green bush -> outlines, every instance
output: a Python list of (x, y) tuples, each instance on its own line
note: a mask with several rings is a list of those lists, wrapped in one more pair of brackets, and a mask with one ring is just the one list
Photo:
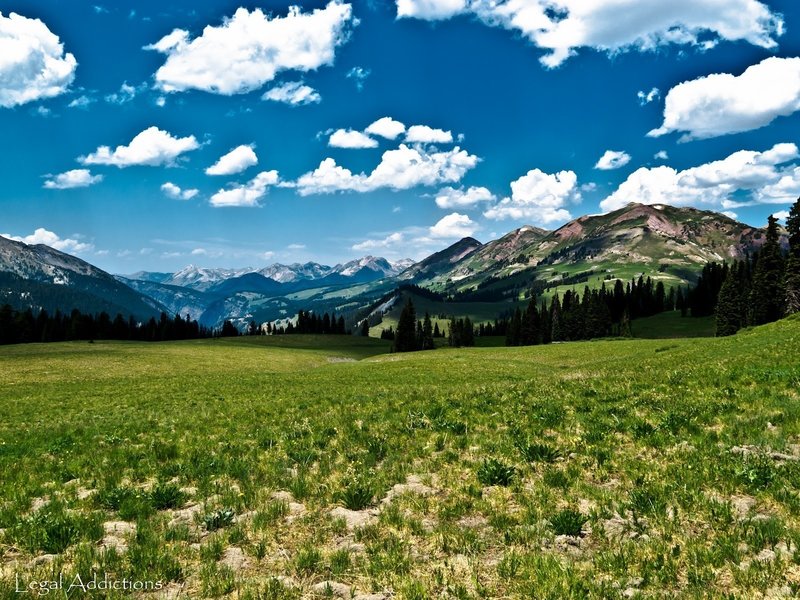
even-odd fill
[(558, 535), (564, 535), (578, 537), (582, 535), (583, 526), (589, 519), (579, 512), (572, 509), (564, 509), (553, 516), (549, 520), (555, 534)]
[(477, 477), (481, 484), (488, 486), (496, 485), (505, 486), (509, 486), (517, 476), (517, 469), (513, 465), (509, 465), (495, 458), (485, 459), (477, 471)]

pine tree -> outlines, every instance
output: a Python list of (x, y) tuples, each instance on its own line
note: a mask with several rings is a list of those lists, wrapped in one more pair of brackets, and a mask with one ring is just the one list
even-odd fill
[(432, 323), (428, 312), (426, 311), (422, 327), (421, 350), (429, 350), (434, 348)]
[(786, 220), (790, 246), (789, 251), (789, 257), (786, 266), (785, 284), (786, 292), (786, 301), (785, 308), (786, 314), (794, 314), (800, 312), (800, 197), (790, 209), (789, 218)]
[(753, 276), (753, 283), (750, 298), (750, 324), (757, 325), (772, 322), (782, 317), (784, 313), (783, 265), (776, 219), (770, 215), (768, 222), (766, 240), (759, 254)]
[(462, 345), (468, 347), (475, 346), (474, 335), (474, 331), (472, 322), (469, 317), (465, 317), (463, 322)]
[(369, 335), (369, 321), (366, 317), (362, 322), (361, 324), (360, 331), (360, 335), (363, 337), (368, 337)]
[(716, 314), (716, 336), (727, 336), (735, 334), (742, 326), (744, 322), (742, 304), (741, 291), (737, 279), (737, 271), (734, 267), (730, 268), (720, 291), (717, 303)]
[(459, 347), (461, 344), (460, 333), (458, 329), (458, 324), (454, 315), (450, 319), (448, 329), (448, 345), (452, 347)]
[(551, 340), (555, 342), (562, 341), (563, 339), (563, 335), (561, 319), (561, 306), (558, 294), (556, 294), (553, 299), (550, 310), (551, 318)]
[(415, 309), (411, 298), (408, 298), (399, 318), (397, 328), (394, 335), (394, 341), (393, 350), (396, 352), (406, 352), (418, 350), (417, 341), (417, 322)]

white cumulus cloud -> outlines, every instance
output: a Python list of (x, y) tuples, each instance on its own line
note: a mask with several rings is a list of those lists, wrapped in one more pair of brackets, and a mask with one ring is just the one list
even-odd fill
[(276, 185), (279, 181), (279, 176), (277, 171), (273, 170), (259, 173), (256, 177), (249, 182), (226, 190), (222, 189), (213, 195), (210, 200), (211, 205), (215, 207), (251, 207), (258, 206), (258, 201), (266, 195), (270, 187)]
[(218, 159), (216, 163), (206, 169), (205, 173), (212, 176), (229, 175), (240, 173), (252, 166), (256, 165), (259, 162), (256, 154), (251, 145), (240, 145)]
[(91, 252), (95, 247), (91, 244), (70, 238), (62, 239), (55, 233), (44, 228), (38, 228), (30, 235), (21, 237), (8, 234), (2, 234), (3, 237), (30, 245), (44, 244), (57, 250), (68, 253), (82, 253)]
[(599, 159), (594, 168), (600, 170), (612, 170), (624, 167), (626, 165), (630, 162), (631, 156), (623, 151), (617, 151), (607, 150), (600, 159)]
[(429, 228), (429, 234), (435, 238), (462, 238), (471, 236), (478, 230), (478, 225), (465, 215), (454, 212), (442, 218), (434, 225)]
[(340, 166), (331, 158), (324, 159), (316, 170), (302, 175), (293, 185), (301, 195), (332, 193), (343, 191), (368, 192), (383, 188), (403, 190), (422, 185), (427, 186), (460, 181), (464, 175), (478, 163), (479, 159), (458, 147), (442, 152), (430, 152), (424, 149), (401, 144), (398, 149), (386, 151), (383, 155), (381, 161), (369, 175), (364, 173), (354, 174), (348, 169)]
[(605, 211), (617, 210), (632, 202), (681, 206), (702, 204), (714, 208), (728, 209), (755, 203), (791, 203), (800, 191), (800, 168), (785, 164), (800, 158), (797, 145), (785, 142), (763, 152), (749, 151), (738, 151), (721, 160), (715, 161), (680, 171), (667, 166), (639, 169), (630, 175), (614, 192), (601, 202), (600, 206)]
[(38, 100), (57, 96), (65, 92), (74, 79), (77, 62), (73, 55), (65, 52), (59, 37), (51, 32), (47, 26), (39, 19), (31, 19), (12, 12), (7, 18), (0, 11), (0, 107), (8, 108)]
[(668, 160), (669, 156), (667, 151), (663, 150), (657, 152), (653, 157), (657, 160)]
[(321, 102), (321, 95), (313, 88), (300, 81), (294, 81), (285, 83), (279, 86), (273, 87), (263, 94), (262, 99), (288, 104), (294, 106), (313, 104)]
[(406, 17), (410, 17), (428, 20), (439, 20), (449, 18), (466, 11), (468, 4), (468, 0), (397, 0), (397, 15), (399, 18)]
[(339, 129), (332, 133), (329, 138), (328, 145), (332, 147), (355, 149), (374, 148), (378, 147), (378, 142), (367, 135), (359, 131)]
[(405, 236), (400, 232), (395, 232), (382, 239), (369, 239), (353, 245), (351, 249), (358, 251), (370, 251), (391, 248), (405, 242)]
[(665, 99), (664, 120), (662, 126), (647, 133), (653, 138), (673, 132), (685, 132), (683, 140), (708, 138), (757, 129), (767, 125), (780, 116), (786, 116), (800, 109), (800, 58), (788, 58), (770, 57), (755, 65), (750, 66), (739, 76), (728, 74), (714, 74), (678, 84), (669, 91)]
[(164, 165), (173, 165), (179, 156), (184, 153), (199, 148), (199, 144), (193, 135), (182, 138), (178, 138), (153, 126), (136, 135), (127, 146), (118, 146), (113, 152), (109, 146), (100, 146), (94, 153), (79, 158), (79, 162), (86, 165), (112, 165), (121, 168), (137, 165), (157, 166)]
[(510, 198), (505, 198), (483, 213), (486, 218), (497, 220), (508, 219), (527, 220), (537, 224), (547, 225), (556, 222), (570, 220), (571, 214), (565, 207), (569, 202), (578, 201), (582, 198), (577, 185), (577, 175), (572, 171), (563, 171), (553, 174), (549, 174), (534, 168), (525, 175), (511, 183), (512, 194)]
[(176, 185), (170, 182), (166, 182), (161, 186), (161, 190), (170, 198), (180, 200), (189, 200), (195, 197), (200, 191), (196, 189), (183, 189)]
[(614, 53), (632, 49), (647, 51), (668, 44), (697, 47), (703, 50), (712, 47), (721, 40), (746, 42), (764, 48), (776, 48), (776, 38), (782, 35), (784, 29), (782, 17), (757, 0), (590, 0), (396, 0), (397, 16), (433, 20), (447, 19), (459, 14), (472, 14), (487, 25), (502, 27), (517, 32), (547, 53), (540, 60), (547, 68), (557, 67), (583, 47)]
[(495, 197), (488, 188), (472, 186), (467, 189), (448, 187), (443, 188), (436, 194), (435, 201), (438, 207), (444, 209), (473, 206), (481, 202), (494, 201)]
[(785, 223), (788, 218), (789, 218), (790, 214), (788, 210), (783, 210), (785, 211), (774, 212), (773, 217), (780, 221), (782, 221)]
[(372, 135), (376, 135), (390, 140), (394, 140), (405, 132), (406, 128), (404, 124), (389, 117), (382, 117), (367, 127), (365, 133)]
[(406, 134), (405, 141), (411, 143), (453, 143), (453, 137), (451, 132), (433, 128), (425, 125), (414, 125), (409, 128)]
[(352, 20), (352, 5), (333, 0), (324, 8), (305, 13), (297, 6), (290, 7), (286, 17), (272, 17), (257, 9), (250, 11), (240, 8), (219, 26), (207, 26), (199, 36), (191, 40), (189, 31), (177, 29), (154, 44), (144, 47), (167, 55), (165, 63), (157, 71), (155, 77), (157, 86), (168, 93), (195, 89), (226, 95), (245, 93), (259, 88), (276, 77), (281, 71), (296, 71), (307, 72), (334, 62), (336, 48), (348, 40), (347, 26)]
[(89, 169), (74, 169), (54, 176), (50, 176), (45, 182), (43, 187), (47, 189), (67, 189), (87, 187), (99, 182), (103, 180), (103, 175), (92, 175)]

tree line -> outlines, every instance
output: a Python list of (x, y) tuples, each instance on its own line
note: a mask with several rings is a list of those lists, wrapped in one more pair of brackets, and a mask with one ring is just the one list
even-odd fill
[(733, 335), (743, 327), (760, 325), (773, 322), (786, 316), (800, 312), (800, 198), (791, 208), (787, 224), (789, 239), (789, 251), (786, 257), (781, 249), (777, 221), (773, 216), (769, 217), (765, 242), (756, 256), (719, 266), (709, 273), (707, 287), (719, 287), (714, 308), (717, 336)]
[(57, 311), (52, 314), (43, 309), (34, 315), (32, 309), (16, 310), (6, 303), (0, 309), (0, 344), (70, 341), (75, 340), (115, 340), (160, 341), (206, 338), (213, 335), (213, 330), (200, 325), (188, 316), (184, 318), (179, 315), (170, 318), (166, 313), (162, 313), (159, 319), (151, 318), (145, 322), (139, 322), (132, 317), (126, 319), (121, 313), (112, 319), (108, 313), (102, 312), (96, 315), (82, 313), (76, 309), (67, 314)]

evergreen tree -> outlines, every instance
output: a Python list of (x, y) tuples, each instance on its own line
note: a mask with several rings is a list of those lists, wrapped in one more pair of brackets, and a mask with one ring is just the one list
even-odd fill
[(750, 296), (750, 324), (757, 325), (772, 322), (782, 317), (784, 313), (783, 265), (776, 219), (770, 215), (768, 222), (766, 240), (759, 254), (753, 275), (753, 281)]
[(370, 330), (368, 319), (366, 318), (362, 321), (360, 329), (360, 335), (363, 337), (368, 337), (369, 335), (369, 328)]
[(465, 317), (463, 322), (462, 343), (463, 346), (470, 347), (475, 345), (474, 336), (474, 330), (472, 322), (469, 317)]
[(433, 333), (433, 328), (429, 313), (426, 311), (422, 327), (421, 350), (429, 350), (434, 348)]
[(457, 322), (455, 316), (452, 316), (449, 322), (448, 331), (448, 345), (452, 347), (461, 347), (461, 338), (460, 333)]
[(727, 336), (735, 334), (742, 326), (744, 322), (744, 317), (742, 309), (742, 301), (735, 268), (730, 268), (720, 291), (717, 302), (716, 315), (716, 336)]
[[(239, 336), (239, 331), (233, 324), (230, 320), (225, 320), (221, 329), (220, 334), (221, 337), (228, 337)], [(150, 321), (154, 327), (155, 325), (155, 320), (151, 319)]]
[(790, 246), (789, 251), (789, 256), (786, 266), (785, 284), (786, 292), (786, 301), (785, 308), (786, 314), (794, 314), (800, 312), (800, 197), (790, 209), (789, 218), (786, 220)]
[(400, 314), (396, 331), (394, 335), (394, 340), (393, 351), (398, 352), (406, 352), (418, 350), (417, 341), (417, 325), (416, 312), (411, 298), (408, 299)]
[(558, 294), (556, 294), (553, 299), (550, 312), (551, 318), (551, 340), (555, 342), (561, 341), (563, 340), (563, 336), (561, 320), (561, 306)]

